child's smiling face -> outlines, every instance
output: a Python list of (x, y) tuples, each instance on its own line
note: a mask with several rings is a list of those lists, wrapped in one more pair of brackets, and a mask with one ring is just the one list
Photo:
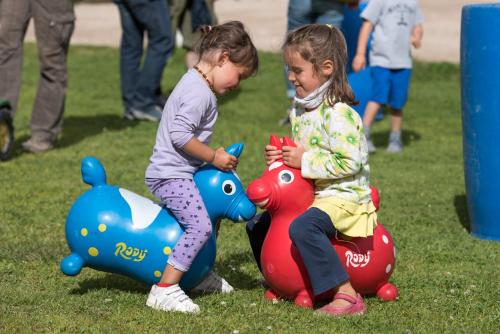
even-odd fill
[(292, 49), (289, 48), (285, 50), (284, 59), (288, 69), (287, 73), (288, 79), (294, 84), (296, 91), (296, 97), (303, 98), (307, 96), (316, 89), (320, 87), (323, 83), (327, 81), (332, 72), (332, 67), (324, 64), (320, 67), (320, 71), (316, 71), (313, 64), (303, 58), (299, 53)]

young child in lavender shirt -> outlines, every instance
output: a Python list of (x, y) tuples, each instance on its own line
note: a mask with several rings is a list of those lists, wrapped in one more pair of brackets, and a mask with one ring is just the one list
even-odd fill
[[(238, 163), (237, 158), (224, 151), (222, 147), (213, 150), (209, 145), (218, 114), (216, 96), (225, 94), (238, 86), (240, 81), (255, 73), (258, 67), (257, 51), (241, 22), (233, 21), (217, 26), (207, 28), (208, 32), (199, 40), (198, 51), (201, 60), (181, 78), (166, 103), (157, 133), (156, 141), (146, 174), (146, 183), (151, 191), (173, 214), (184, 228), (184, 232), (171, 253), (159, 283), (152, 287), (146, 305), (159, 310), (193, 313), (199, 312), (199, 306), (192, 301), (179, 286), (179, 282), (184, 274), (190, 267), (197, 254), (212, 234), (212, 225), (200, 194), (193, 180), (193, 174), (204, 163), (209, 163), (222, 170), (234, 170)], [(223, 278), (211, 271), (195, 290), (229, 293), (234, 290)]]

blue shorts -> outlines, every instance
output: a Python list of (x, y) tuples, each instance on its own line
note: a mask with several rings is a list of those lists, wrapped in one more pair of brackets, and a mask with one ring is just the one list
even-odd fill
[(395, 109), (402, 109), (406, 103), (407, 100), (412, 70), (407, 68), (403, 69), (390, 69), (377, 66), (371, 67), (372, 89), (370, 100), (381, 104), (386, 104)]

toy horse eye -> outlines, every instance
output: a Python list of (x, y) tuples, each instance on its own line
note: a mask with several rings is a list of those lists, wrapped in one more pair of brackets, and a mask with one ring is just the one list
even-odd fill
[(287, 184), (293, 182), (294, 178), (294, 174), (291, 172), (287, 170), (284, 170), (279, 173), (279, 180), (284, 183)]
[(234, 182), (230, 180), (227, 180), (223, 182), (222, 187), (223, 192), (227, 195), (233, 195), (236, 191), (236, 186)]

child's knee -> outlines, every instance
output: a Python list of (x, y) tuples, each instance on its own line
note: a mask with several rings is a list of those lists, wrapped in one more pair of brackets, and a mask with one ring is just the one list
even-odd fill
[(293, 243), (299, 243), (307, 238), (308, 233), (308, 229), (307, 228), (308, 224), (304, 224), (304, 222), (296, 219), (291, 224), (289, 228), (289, 236)]
[(206, 222), (208, 223), (200, 224), (199, 227), (199, 233), (207, 240), (210, 238), (213, 230), (212, 225), (210, 221)]
[(191, 225), (185, 229), (184, 233), (191, 236), (188, 238), (193, 238), (204, 244), (208, 240), (209, 240), (212, 234), (212, 225), (210, 221), (210, 220), (206, 221), (200, 221), (199, 223)]

